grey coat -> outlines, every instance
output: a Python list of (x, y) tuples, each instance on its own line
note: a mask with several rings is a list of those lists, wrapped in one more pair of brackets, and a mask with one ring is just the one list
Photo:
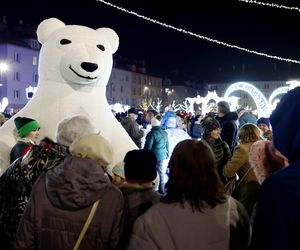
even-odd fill
[(153, 206), (143, 215), (136, 220), (128, 249), (133, 250), (175, 249), (180, 250), (192, 250), (197, 249), (214, 250), (245, 249), (249, 242), (250, 234), (250, 228), (248, 216), (242, 205), (232, 198), (228, 197), (226, 202), (212, 209), (207, 209), (203, 212), (192, 212), (191, 208), (186, 202), (183, 206), (176, 204), (166, 204), (161, 202)]

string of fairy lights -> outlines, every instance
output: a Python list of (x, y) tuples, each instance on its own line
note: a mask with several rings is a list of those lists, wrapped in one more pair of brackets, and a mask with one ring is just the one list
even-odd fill
[(272, 3), (263, 2), (252, 0), (238, 0), (238, 1), (247, 3), (251, 4), (255, 4), (267, 7), (271, 7), (281, 9), (289, 10), (293, 11), (296, 10), (294, 11), (299, 11), (300, 13), (300, 8), (296, 7), (291, 7), (283, 5), (276, 4)]
[[(300, 61), (298, 60), (287, 58), (282, 57), (261, 52), (254, 50), (248, 49), (234, 44), (230, 44), (222, 41), (205, 36), (197, 34), (187, 30), (170, 25), (148, 17), (142, 15), (137, 13), (137, 12), (132, 11), (103, 0), (95, 0), (102, 3), (108, 6), (115, 8), (128, 14), (129, 14), (133, 15), (137, 17), (161, 26), (186, 34), (211, 42), (224, 46), (231, 48), (240, 50), (249, 53), (269, 58), (287, 62), (291, 63), (300, 64)], [(243, 1), (244, 0), (239, 0), (239, 1)]]

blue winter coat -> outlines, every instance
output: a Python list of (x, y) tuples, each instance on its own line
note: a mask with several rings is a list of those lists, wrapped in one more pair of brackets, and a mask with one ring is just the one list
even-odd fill
[(247, 123), (255, 124), (256, 126), (257, 120), (256, 116), (254, 116), (254, 115), (247, 112), (243, 112), (245, 113), (238, 119), (239, 124), (239, 128), (240, 128), (245, 124), (249, 124)]
[(169, 143), (168, 136), (167, 132), (163, 130), (160, 126), (154, 126), (148, 134), (147, 134), (145, 143), (144, 148), (145, 149), (151, 150), (155, 154), (158, 161), (159, 161), (163, 160), (167, 158), (169, 153)]
[(292, 250), (300, 249), (300, 118), (299, 114), (300, 98), (300, 87), (290, 91), (283, 97), (278, 105), (271, 115), (270, 119), (273, 130), (273, 140), (275, 147), (289, 159), (290, 166), (272, 175), (265, 180), (261, 188), (260, 195), (257, 205), (257, 213), (254, 219), (252, 244), (250, 249), (261, 250), (259, 249), (270, 250)]

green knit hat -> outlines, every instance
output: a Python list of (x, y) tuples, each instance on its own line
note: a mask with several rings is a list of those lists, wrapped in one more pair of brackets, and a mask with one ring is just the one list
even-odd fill
[(16, 117), (14, 121), (15, 123), (15, 125), (18, 131), (18, 133), (21, 138), (26, 136), (27, 135), (32, 131), (34, 131), (40, 128), (40, 126), (36, 120), (30, 118), (24, 117)]

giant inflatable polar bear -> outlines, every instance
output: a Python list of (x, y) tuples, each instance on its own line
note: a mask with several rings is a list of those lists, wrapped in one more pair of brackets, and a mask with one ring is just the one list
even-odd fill
[[(112, 68), (112, 54), (116, 52), (119, 44), (119, 40), (117, 35), (112, 29), (106, 28), (100, 28), (96, 30), (84, 26), (72, 25), (66, 25), (61, 21), (55, 18), (43, 20), (38, 27), (37, 32), (38, 39), (42, 46), (39, 59), (39, 81), (37, 91), (32, 98), (23, 109), (18, 112), (15, 116), (24, 116), (36, 119), (41, 124), (40, 134), (40, 138), (46, 136), (55, 140), (55, 133), (57, 124), (63, 119), (76, 114), (83, 114), (89, 117), (97, 129), (111, 144), (114, 150), (114, 156), (112, 164), (108, 168), (110, 174), (112, 166), (122, 161), (126, 153), (130, 150), (137, 148), (134, 143), (120, 124), (115, 118), (112, 113), (106, 98), (106, 87)], [(9, 166), (9, 154), (12, 147), (16, 142), (14, 116), (0, 128), (0, 166), (2, 171)]]

